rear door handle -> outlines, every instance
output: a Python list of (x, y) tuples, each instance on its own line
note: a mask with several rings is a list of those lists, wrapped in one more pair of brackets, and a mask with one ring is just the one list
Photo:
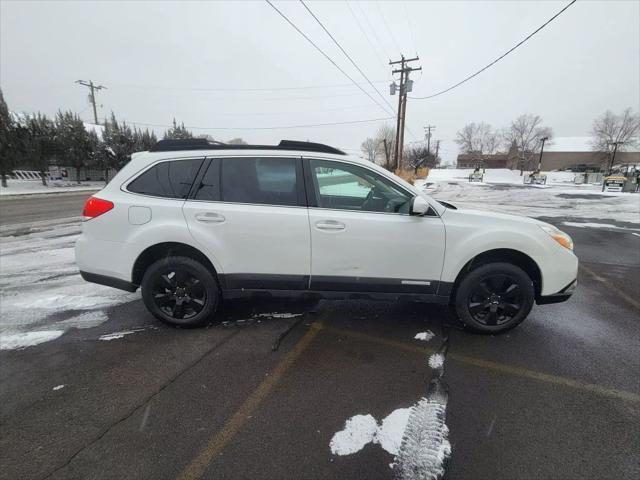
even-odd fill
[(213, 212), (203, 212), (195, 214), (196, 221), (203, 223), (210, 223), (212, 224), (217, 223), (221, 223), (225, 221), (225, 217), (223, 215)]
[(321, 230), (330, 231), (338, 231), (345, 230), (346, 226), (345, 224), (337, 221), (331, 220), (327, 220), (321, 221), (315, 223), (317, 229)]

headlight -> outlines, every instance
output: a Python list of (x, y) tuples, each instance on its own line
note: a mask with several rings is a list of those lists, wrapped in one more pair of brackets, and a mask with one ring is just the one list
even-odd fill
[(572, 240), (570, 236), (564, 232), (551, 225), (540, 225), (540, 228), (548, 234), (557, 242), (562, 246), (570, 250), (573, 250), (574, 245)]

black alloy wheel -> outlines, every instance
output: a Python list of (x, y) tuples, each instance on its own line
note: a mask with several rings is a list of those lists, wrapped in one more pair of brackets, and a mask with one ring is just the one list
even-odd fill
[(178, 267), (174, 268), (168, 265), (164, 272), (160, 272), (155, 275), (152, 283), (151, 292), (155, 303), (158, 308), (167, 315), (177, 320), (187, 320), (194, 317), (204, 308), (206, 301), (206, 292), (201, 281), (190, 271), (182, 267)]
[(215, 275), (206, 267), (196, 260), (188, 257), (169, 257), (154, 262), (146, 271), (141, 284), (143, 300), (147, 308), (154, 316), (167, 323), (183, 326), (194, 326), (199, 325), (210, 319), (216, 310), (219, 299), (219, 293)]
[(479, 265), (464, 276), (457, 287), (454, 300), (456, 311), (462, 322), (473, 331), (484, 333), (499, 333), (515, 327), (527, 317), (533, 306), (535, 298), (535, 293), (533, 281), (525, 271), (516, 265), (504, 262), (498, 262)]
[(496, 274), (485, 277), (477, 286), (473, 291), (468, 301), (468, 308), (469, 312), (476, 321), (484, 325), (493, 326), (505, 324), (512, 320), (520, 311), (523, 305), (522, 292), (518, 284), (517, 280), (506, 274)]

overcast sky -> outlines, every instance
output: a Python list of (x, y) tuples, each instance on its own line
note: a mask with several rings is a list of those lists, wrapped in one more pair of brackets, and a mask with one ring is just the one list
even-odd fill
[[(86, 88), (73, 83), (77, 79), (92, 80), (109, 88), (98, 93), (100, 119), (113, 110), (120, 120), (169, 126), (174, 116), (198, 133), (207, 133), (222, 141), (239, 136), (251, 143), (274, 143), (284, 138), (316, 141), (356, 151), (365, 137), (373, 135), (381, 121), (346, 125), (256, 131), (253, 127), (273, 127), (377, 119), (390, 116), (350, 82), (265, 2), (54, 2), (0, 1), (0, 85), (11, 110), (53, 114), (59, 109), (76, 111), (87, 121), (93, 121)], [(501, 62), (464, 85), (431, 100), (408, 100), (406, 142), (424, 138), (423, 125), (436, 125), (434, 139), (442, 139), (442, 155), (446, 162), (456, 159), (455, 132), (466, 123), (484, 121), (501, 128), (522, 113), (540, 114), (557, 136), (587, 136), (594, 118), (608, 109), (640, 108), (640, 1), (597, 1), (581, 0)], [(347, 2), (310, 1), (308, 5), (394, 107), (398, 97), (389, 97), (390, 70), (387, 59), (418, 54), (423, 71), (414, 75), (414, 96), (425, 96), (450, 86), (504, 53), (561, 9), (569, 1)], [(365, 81), (299, 2), (275, 2), (274, 4), (355, 80)], [(238, 130), (203, 130), (194, 127), (221, 127)], [(256, 91), (236, 91), (232, 89), (265, 89)]]

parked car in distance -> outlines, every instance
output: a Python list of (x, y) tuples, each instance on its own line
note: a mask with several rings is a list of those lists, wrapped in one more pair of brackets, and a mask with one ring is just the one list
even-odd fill
[(351, 298), (420, 300), (453, 305), (463, 323), (477, 332), (500, 332), (516, 326), (525, 319), (534, 305), (567, 301), (576, 286), (577, 262), (571, 237), (549, 224), (525, 217), (463, 209), (436, 200), (382, 168), (325, 145), (284, 140), (277, 146), (227, 145), (198, 140), (161, 140), (148, 152), (138, 152), (105, 188), (86, 201), (82, 231), (76, 245), (76, 260), (84, 280), (131, 291), (141, 288), (144, 304), (156, 318), (174, 325), (199, 325), (211, 320), (223, 299), (260, 293), (339, 299)]

